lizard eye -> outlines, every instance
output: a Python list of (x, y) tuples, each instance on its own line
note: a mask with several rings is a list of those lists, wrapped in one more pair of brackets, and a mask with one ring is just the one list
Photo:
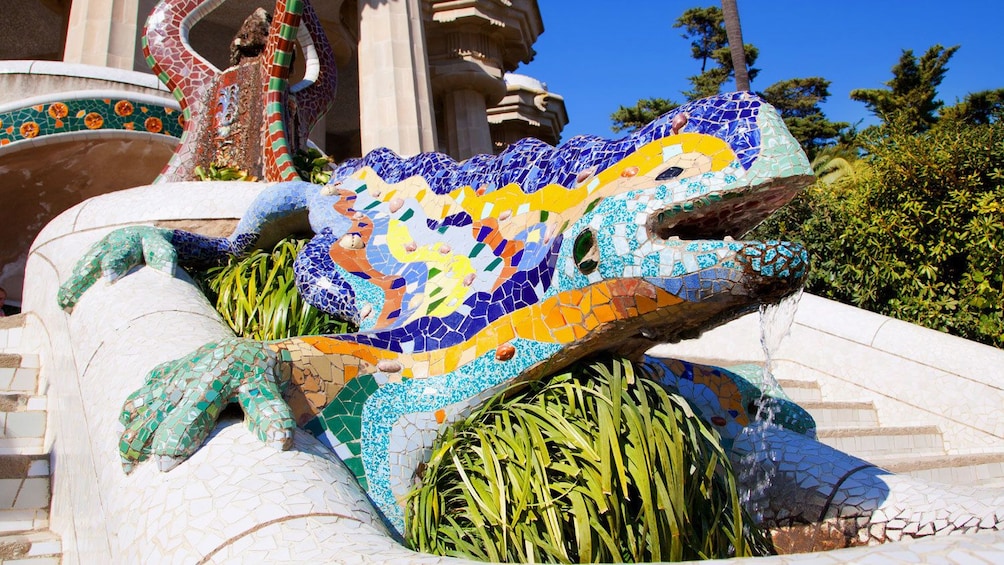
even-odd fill
[(590, 229), (585, 229), (577, 237), (574, 243), (573, 250), (573, 259), (576, 265), (582, 274), (588, 275), (597, 269), (599, 258), (599, 254), (596, 242), (595, 233)]

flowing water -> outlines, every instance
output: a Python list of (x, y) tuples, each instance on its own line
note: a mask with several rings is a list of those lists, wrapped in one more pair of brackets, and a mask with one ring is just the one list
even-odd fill
[(765, 431), (775, 425), (774, 420), (777, 410), (777, 404), (769, 395), (777, 393), (781, 390), (773, 373), (774, 356), (784, 339), (789, 333), (803, 292), (800, 288), (796, 293), (782, 300), (777, 304), (762, 304), (759, 309), (760, 319), (760, 341), (764, 354), (762, 376), (759, 385), (764, 394), (756, 404), (756, 421), (750, 425), (747, 431), (751, 449), (740, 459), (739, 480), (742, 486), (741, 501), (757, 522), (761, 521), (768, 502), (768, 490), (772, 483), (776, 468), (774, 463), (777, 459), (776, 454), (771, 453), (765, 437)]
[(773, 358), (783, 339), (789, 335), (795, 314), (804, 291), (800, 288), (797, 292), (783, 299), (777, 304), (762, 304), (759, 309), (760, 319), (760, 341), (764, 356), (763, 380), (761, 387), (767, 394), (780, 390), (773, 373)]

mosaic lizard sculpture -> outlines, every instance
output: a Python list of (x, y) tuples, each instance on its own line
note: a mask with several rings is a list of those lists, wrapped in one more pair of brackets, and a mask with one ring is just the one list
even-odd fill
[[(812, 179), (806, 160), (775, 110), (750, 93), (736, 93), (691, 103), (617, 142), (581, 136), (556, 149), (535, 140), (523, 140), (496, 157), (480, 156), (459, 165), (437, 153), (404, 160), (384, 149), (339, 167), (326, 187), (297, 182), (275, 184), (262, 191), (229, 239), (149, 227), (117, 229), (93, 247), (59, 291), (60, 305), (69, 309), (102, 274), (113, 281), (141, 262), (171, 274), (176, 262), (197, 263), (244, 251), (278, 234), (309, 227), (315, 234), (295, 263), (298, 287), (309, 303), (360, 325), (357, 334), (306, 336), (262, 344), (237, 338), (207, 345), (185, 358), (159, 366), (123, 405), (121, 452), (126, 469), (152, 455), (167, 469), (197, 450), (227, 402), (240, 402), (249, 425), (263, 441), (281, 448), (289, 446), (294, 423), (305, 428), (338, 453), (388, 518), (399, 527), (402, 513), (395, 500), (411, 486), (412, 475), (441, 425), (515, 380), (539, 378), (600, 350), (638, 357), (653, 344), (690, 337), (797, 290), (806, 274), (807, 256), (801, 246), (779, 242), (737, 242), (729, 236), (747, 231)], [(727, 440), (749, 423), (755, 392), (725, 371), (676, 362), (660, 366), (664, 381), (688, 393)], [(790, 427), (807, 432), (812, 419), (792, 404), (783, 417)]]
[[(201, 18), (228, 0), (161, 0), (149, 16), (142, 38), (142, 48), (148, 64), (179, 102), (185, 121), (181, 142), (157, 181), (162, 182), (196, 180), (195, 167), (221, 166), (237, 168), (265, 181), (290, 181), (300, 179), (291, 157), (307, 146), (307, 136), (318, 119), (330, 108), (335, 96), (336, 66), (331, 49), (317, 16), (308, 0), (276, 0), (272, 17), (260, 8), (246, 20), (231, 46), (231, 66), (222, 72), (191, 49), (187, 33)], [(290, 87), (288, 83), (297, 41), (306, 57), (306, 71), (304, 80)]]

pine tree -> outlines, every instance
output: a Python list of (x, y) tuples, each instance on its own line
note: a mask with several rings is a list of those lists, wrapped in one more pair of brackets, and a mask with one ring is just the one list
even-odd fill
[(943, 105), (942, 101), (936, 99), (937, 89), (948, 70), (947, 63), (958, 49), (958, 45), (946, 48), (937, 43), (928, 49), (919, 60), (915, 57), (912, 50), (903, 50), (899, 62), (892, 68), (893, 78), (885, 83), (888, 88), (878, 89), (858, 89), (851, 91), (850, 98), (865, 103), (868, 109), (886, 124), (895, 123), (907, 132), (921, 132), (930, 128), (938, 119), (936, 113)]

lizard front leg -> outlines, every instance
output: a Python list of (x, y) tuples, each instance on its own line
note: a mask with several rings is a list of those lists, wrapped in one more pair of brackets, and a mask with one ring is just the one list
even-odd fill
[(71, 311), (85, 291), (92, 286), (103, 276), (111, 282), (115, 282), (134, 268), (144, 264), (172, 276), (178, 263), (189, 265), (210, 263), (239, 250), (231, 240), (198, 235), (182, 231), (146, 226), (130, 226), (112, 231), (90, 247), (86, 254), (77, 262), (71, 275), (59, 288), (57, 299), (59, 306), (65, 310)]
[(283, 451), (291, 446), (294, 423), (292, 412), (282, 396), (286, 383), (277, 369), (278, 358), (274, 350), (262, 343), (239, 338), (232, 338), (203, 346), (186, 357), (159, 365), (148, 376), (145, 384), (126, 399), (119, 419), (125, 428), (120, 439), (120, 454), (125, 472), (130, 472), (137, 463), (154, 456), (162, 472), (169, 470), (193, 454), (210, 434), (224, 408), (230, 403), (238, 403), (244, 411), (246, 425), (264, 442)]
[(306, 220), (308, 192), (317, 188), (303, 181), (274, 184), (256, 198), (233, 234), (227, 238), (210, 237), (183, 231), (145, 226), (132, 226), (116, 229), (91, 246), (87, 252), (76, 264), (71, 275), (60, 287), (58, 294), (59, 306), (71, 311), (84, 292), (103, 276), (113, 282), (138, 266), (145, 264), (172, 276), (178, 263), (187, 266), (196, 266), (215, 263), (229, 255), (242, 254), (264, 240), (275, 241), (288, 234)]

